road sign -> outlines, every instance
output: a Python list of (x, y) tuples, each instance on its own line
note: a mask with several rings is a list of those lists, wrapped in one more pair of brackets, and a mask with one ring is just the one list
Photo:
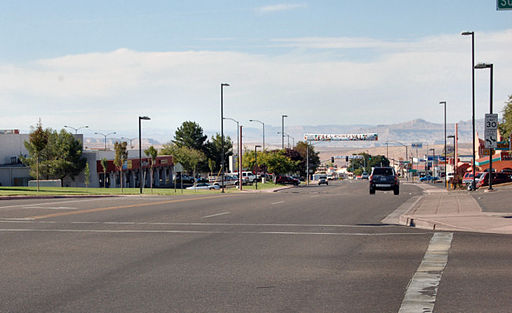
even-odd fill
[(484, 131), (485, 137), (484, 135), (485, 141), (485, 148), (491, 148), (495, 149), (497, 146), (497, 138), (498, 118), (498, 114), (485, 114), (485, 133)]
[(182, 173), (183, 171), (183, 167), (180, 163), (176, 163), (174, 166), (174, 172), (178, 173)]
[(512, 0), (497, 0), (497, 10), (512, 10)]
[(421, 149), (422, 147), (422, 143), (418, 143), (420, 142), (416, 143), (412, 143), (412, 148)]
[(374, 133), (368, 134), (305, 134), (304, 139), (308, 141), (378, 141), (378, 134)]
[(482, 154), (480, 155), (489, 156), (490, 154), (490, 149), (482, 149)]

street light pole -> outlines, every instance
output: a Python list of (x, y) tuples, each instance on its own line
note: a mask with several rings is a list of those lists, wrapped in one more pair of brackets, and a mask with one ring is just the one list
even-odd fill
[(282, 138), (282, 149), (284, 149), (284, 138), (285, 134), (284, 127), (284, 118), (289, 116), (285, 115), (282, 115), (282, 132), (281, 130)]
[(446, 138), (447, 140), (446, 131), (446, 101), (441, 101), (440, 104), (444, 105), (444, 151), (445, 165), (444, 170), (445, 188), (449, 187), (448, 186), (447, 178), (446, 159)]
[(141, 139), (141, 121), (144, 120), (150, 120), (150, 118), (146, 116), (140, 116), (138, 117), (139, 127), (139, 184), (140, 194), (144, 193), (143, 192), (143, 184), (142, 179), (143, 181), (142, 168), (142, 158)]
[(263, 143), (262, 141), (263, 147), (262, 145), (262, 150), (265, 151), (265, 126), (264, 122), (257, 120), (252, 119), (248, 121), (253, 122), (257, 122), (261, 124), (262, 124), (263, 131), (262, 134), (262, 139)]
[(96, 134), (104, 136), (104, 151), (107, 151), (107, 147), (106, 140), (107, 136), (114, 134), (116, 134), (116, 132), (112, 132), (107, 134), (105, 134), (98, 132), (93, 133)]
[(449, 138), (453, 138), (454, 160), (454, 182), (456, 182), (457, 172), (457, 156), (456, 152), (457, 152), (455, 148), (456, 146), (456, 136), (454, 135), (450, 135), (446, 137)]
[[(484, 69), (489, 68), (490, 70), (490, 114), (493, 114), (493, 64), (480, 63), (474, 66), (475, 69)], [(493, 190), (492, 185), (492, 180), (493, 182), (492, 176), (493, 170), (492, 165), (493, 151), (493, 147), (489, 148), (489, 186), (488, 190)]]
[(77, 128), (65, 125), (64, 127), (67, 128), (73, 129), (75, 132), (76, 135), (78, 133), (78, 129), (79, 130), (83, 128), (88, 128), (88, 126), (87, 125), (83, 126)]
[(255, 186), (256, 191), (258, 189), (257, 185), (258, 181), (258, 171), (257, 154), (257, 148), (262, 146), (258, 145), (255, 145), (255, 173), (256, 177)]
[(226, 117), (223, 118), (226, 120), (230, 120), (236, 123), (237, 125), (237, 150), (232, 149), (237, 152), (235, 153), (233, 154), (236, 155), (238, 154), (239, 146), (239, 121), (236, 120), (232, 118)]
[[(221, 83), (221, 148), (222, 152), (221, 155), (222, 159), (221, 160), (221, 179), (222, 191), (220, 192), (224, 193), (225, 191), (224, 192), (225, 185), (224, 187), (225, 164), (224, 166), (225, 160), (224, 140), (223, 125), (224, 118), (223, 115), (223, 88), (231, 85), (225, 83)], [(241, 175), (241, 173), (238, 174)]]
[(472, 167), (473, 175), (472, 186), (471, 190), (476, 190), (476, 172), (475, 163), (476, 153), (475, 140), (476, 142), (475, 133), (475, 77), (475, 47), (474, 32), (463, 32), (460, 34), (466, 36), (471, 34), (472, 42), (472, 143), (473, 147), (472, 152), (473, 153), (472, 158)]

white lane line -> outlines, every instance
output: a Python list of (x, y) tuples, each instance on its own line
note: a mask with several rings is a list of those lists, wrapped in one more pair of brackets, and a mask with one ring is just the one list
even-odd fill
[(448, 261), (448, 254), (453, 237), (453, 233), (434, 233), (424, 257), (416, 272), (410, 281), (400, 308), (398, 313), (406, 313), (421, 312), (426, 313), (433, 312), (437, 294), (438, 288), (443, 272)]
[(45, 207), (37, 205), (31, 205), (29, 206), (24, 206), (21, 208), (26, 209), (40, 209), (57, 210), (77, 210), (80, 208), (72, 207)]
[(167, 222), (109, 222), (89, 221), (79, 222), (81, 221), (68, 222), (64, 222), (35, 220), (31, 218), (6, 218), (0, 219), (0, 223), (7, 223), (12, 222), (38, 224), (52, 223), (65, 224), (119, 224), (142, 225), (146, 225), (150, 226), (153, 225), (186, 226), (252, 226), (275, 227), (311, 227), (334, 228), (384, 228), (399, 227), (394, 225), (364, 225), (322, 224), (278, 224), (280, 223), (272, 224), (267, 224), (263, 223), (259, 224), (255, 223), (217, 223), (195, 222)]
[[(86, 202), (87, 201), (96, 201), (100, 200), (103, 201), (107, 200), (106, 196), (105, 198), (99, 198), (87, 199), (83, 198), (79, 200), (69, 200), (50, 202), (44, 202), (36, 204), (32, 203), (19, 204), (15, 205), (4, 206), (0, 206), (0, 209), (9, 208), (13, 208), (29, 206), (51, 205), (56, 205), (66, 203)], [(119, 200), (119, 198), (113, 197), (108, 197), (108, 200)]]
[(214, 214), (201, 217), (201, 218), (206, 219), (204, 218), (209, 218), (223, 215), (230, 214), (232, 213), (230, 212), (225, 211), (227, 212), (222, 212)]
[(270, 203), (273, 205), (284, 203), (286, 201), (277, 201), (279, 202)]
[(422, 233), (340, 233), (324, 232), (326, 233), (318, 232), (280, 232), (276, 231), (272, 232), (266, 231), (210, 231), (188, 230), (128, 230), (130, 229), (122, 230), (113, 230), (91, 229), (87, 230), (73, 229), (0, 229), (0, 233), (3, 232), (41, 232), (72, 233), (159, 233), (163, 234), (167, 233), (178, 234), (238, 234), (261, 235), (302, 235), (325, 236), (366, 236), (370, 237), (375, 236), (375, 237), (382, 236), (399, 236), (422, 235), (430, 234), (428, 232)]

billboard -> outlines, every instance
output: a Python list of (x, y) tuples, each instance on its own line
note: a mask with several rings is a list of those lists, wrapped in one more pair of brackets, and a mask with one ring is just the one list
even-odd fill
[(375, 133), (371, 133), (369, 134), (305, 134), (304, 139), (308, 141), (377, 141), (379, 136)]

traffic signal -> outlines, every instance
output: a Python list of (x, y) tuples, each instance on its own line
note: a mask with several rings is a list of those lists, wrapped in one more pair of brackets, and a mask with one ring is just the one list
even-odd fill
[(331, 157), (331, 162), (334, 163), (334, 157)]
[(349, 157), (347, 156), (345, 158), (347, 163), (349, 161)]

